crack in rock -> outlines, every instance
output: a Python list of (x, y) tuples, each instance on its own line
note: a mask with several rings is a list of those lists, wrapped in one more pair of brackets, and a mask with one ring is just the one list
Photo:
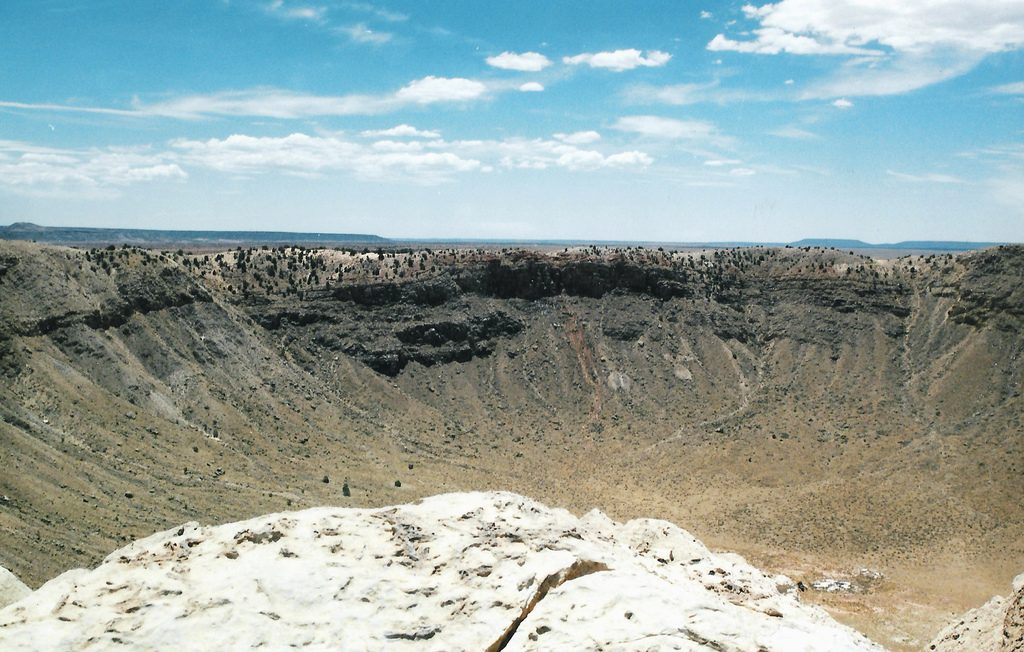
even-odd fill
[(484, 652), (497, 652), (504, 649), (509, 643), (522, 623), (550, 591), (568, 582), (593, 573), (610, 570), (604, 563), (588, 560), (577, 559), (572, 565), (547, 576), (540, 584), (527, 603), (518, 617), (512, 622), (499, 639), (486, 648)]

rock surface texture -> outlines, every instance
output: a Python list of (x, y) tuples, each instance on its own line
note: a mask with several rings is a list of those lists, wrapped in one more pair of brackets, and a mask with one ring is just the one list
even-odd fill
[(0, 566), (0, 609), (25, 597), (32, 591), (23, 583), (12, 573), (4, 567)]
[(1013, 593), (1008, 597), (996, 596), (980, 607), (962, 614), (941, 631), (927, 649), (939, 652), (1024, 652), (1024, 573), (1016, 577), (1013, 582)]
[(67, 571), (24, 599), (0, 611), (0, 648), (5, 650), (184, 649), (406, 649), (439, 650), (609, 649), (622, 650), (879, 650), (877, 646), (817, 608), (801, 604), (786, 578), (766, 576), (735, 555), (713, 553), (684, 531), (665, 521), (642, 519), (618, 525), (596, 510), (580, 518), (511, 493), (443, 494), (412, 505), (373, 509), (313, 508), (212, 527), (192, 523), (137, 541), (115, 552), (94, 570)]

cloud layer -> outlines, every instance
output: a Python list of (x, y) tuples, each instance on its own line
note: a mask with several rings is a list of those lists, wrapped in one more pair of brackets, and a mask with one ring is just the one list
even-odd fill
[(174, 156), (166, 152), (158, 153), (142, 147), (75, 150), (43, 147), (17, 141), (0, 141), (0, 186), (17, 193), (31, 195), (71, 195), (89, 198), (115, 198), (123, 187), (142, 182), (165, 180), (185, 180), (188, 175), (177, 163)]
[(92, 113), (128, 117), (160, 117), (191, 120), (220, 116), (243, 116), (290, 119), (324, 116), (372, 115), (393, 112), (409, 106), (467, 102), (484, 98), (490, 90), (483, 82), (471, 79), (429, 76), (410, 82), (393, 93), (380, 95), (356, 94), (333, 96), (302, 94), (274, 88), (264, 88), (199, 95), (190, 95), (152, 102), (135, 99), (131, 110), (46, 103), (25, 103), (0, 101), (0, 107), (30, 110)]
[(197, 139), (182, 138), (171, 141), (163, 152), (148, 148), (115, 148), (78, 150), (46, 148), (15, 141), (0, 141), (0, 187), (22, 194), (76, 196), (95, 199), (114, 198), (129, 185), (160, 180), (183, 180), (189, 176), (186, 170), (204, 169), (233, 175), (248, 176), (275, 173), (297, 176), (316, 177), (341, 173), (365, 180), (402, 181), (429, 185), (451, 180), (455, 175), (471, 172), (491, 172), (497, 169), (590, 171), (608, 168), (642, 168), (654, 163), (650, 154), (637, 150), (600, 150), (592, 147), (601, 138), (595, 131), (559, 134), (551, 138), (511, 138), (500, 140), (444, 140), (439, 133), (403, 124), (387, 129), (362, 131), (357, 138), (335, 135), (313, 135), (296, 132), (283, 137), (234, 134), (223, 138)]
[(369, 142), (355, 141), (339, 136), (317, 136), (295, 133), (285, 137), (258, 137), (234, 135), (221, 139), (173, 141), (172, 147), (180, 153), (183, 162), (224, 172), (241, 173), (282, 172), (306, 175), (335, 170), (349, 172), (359, 178), (405, 180), (428, 184), (445, 181), (456, 173), (475, 171), (491, 171), (496, 168), (537, 170), (559, 168), (577, 171), (650, 165), (654, 161), (647, 153), (634, 150), (606, 153), (557, 139), (447, 140), (440, 139), (405, 141), (381, 140)]
[(585, 64), (593, 68), (607, 69), (616, 72), (620, 72), (640, 67), (662, 67), (672, 58), (670, 54), (656, 50), (647, 51), (646, 57), (639, 49), (622, 49), (620, 50), (591, 53), (582, 53), (577, 55), (563, 57), (563, 63), (570, 65), (581, 65)]
[(486, 58), (486, 63), (493, 67), (510, 70), (529, 72), (535, 72), (540, 71), (551, 65), (551, 61), (544, 55), (536, 52), (515, 53), (506, 51), (498, 55)]
[(904, 93), (960, 76), (972, 69), (988, 54), (1024, 48), (1024, 3), (999, 0), (908, 0), (886, 3), (869, 0), (781, 0), (772, 4), (743, 6), (745, 18), (758, 24), (750, 36), (734, 39), (720, 33), (707, 44), (709, 50), (771, 55), (845, 55), (849, 57), (834, 75), (812, 84), (799, 95), (799, 99), (824, 99), (844, 96), (888, 95)]
[(710, 140), (718, 137), (717, 128), (710, 122), (694, 120), (682, 120), (646, 115), (620, 117), (614, 126), (618, 130), (655, 138), (675, 140)]
[(747, 5), (742, 8), (747, 18), (758, 22), (761, 26), (753, 31), (755, 39), (734, 41), (719, 33), (709, 45), (709, 49), (774, 54), (782, 52), (793, 54), (881, 54), (886, 48), (897, 52), (922, 54), (941, 47), (989, 54), (1024, 46), (1024, 3), (1001, 0), (906, 0), (888, 3), (871, 0), (781, 0), (777, 3), (760, 6)]

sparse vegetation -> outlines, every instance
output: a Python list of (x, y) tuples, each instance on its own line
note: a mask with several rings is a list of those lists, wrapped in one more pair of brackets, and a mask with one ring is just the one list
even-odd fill
[[(597, 503), (615, 511), (668, 517), (718, 544), (752, 554), (786, 549), (796, 567), (878, 560), (892, 583), (953, 541), (964, 541), (961, 581), (977, 583), (979, 596), (997, 592), (976, 578), (993, 577), (992, 564), (1019, 565), (1021, 473), (1021, 251), (1016, 249), (881, 261), (838, 250), (813, 247), (681, 250), (632, 247), (560, 247), (550, 250), (305, 248), (280, 246), (179, 253), (120, 247), (79, 250), (0, 244), (1, 405), (8, 463), (9, 528), (0, 529), (0, 550), (18, 551), (4, 560), (32, 582), (51, 577), (68, 565), (87, 565), (129, 538), (188, 520), (219, 521), (339, 501), (324, 468), (354, 469), (341, 488), (354, 505), (376, 505), (391, 493), (396, 468), (416, 472), (401, 488), (412, 498), (441, 491), (501, 486), (584, 512)], [(865, 613), (884, 608), (885, 593), (863, 596)]]

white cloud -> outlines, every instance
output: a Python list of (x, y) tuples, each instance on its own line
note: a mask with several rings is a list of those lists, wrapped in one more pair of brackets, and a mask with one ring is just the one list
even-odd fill
[(490, 66), (503, 69), (527, 72), (537, 72), (551, 65), (551, 61), (544, 55), (536, 52), (515, 53), (507, 51), (495, 56), (487, 57), (485, 62)]
[(449, 179), (452, 174), (478, 169), (481, 164), (478, 160), (462, 157), (451, 152), (417, 151), (423, 148), (369, 147), (334, 136), (311, 136), (300, 132), (283, 137), (258, 137), (236, 134), (223, 139), (211, 139), (204, 141), (182, 139), (172, 142), (172, 147), (181, 153), (181, 160), (190, 164), (230, 173), (252, 173), (281, 172), (307, 176), (334, 171), (350, 172), (360, 178), (405, 180), (421, 183), (437, 183)]
[(700, 13), (700, 18), (704, 20), (709, 20), (713, 18), (713, 14), (711, 12), (704, 10), (703, 9)]
[(431, 184), (447, 181), (459, 173), (488, 170), (498, 167), (509, 169), (537, 169), (561, 168), (573, 171), (594, 170), (604, 168), (635, 168), (649, 166), (654, 161), (648, 154), (635, 150), (607, 153), (581, 147), (555, 140), (514, 138), (502, 140), (465, 140), (447, 141), (440, 139), (413, 141), (379, 140), (368, 145), (347, 140), (339, 136), (317, 136), (295, 133), (285, 137), (259, 137), (237, 134), (226, 138), (201, 141), (181, 139), (171, 143), (181, 163), (234, 174), (281, 173), (309, 176), (345, 171), (363, 179), (382, 179)]
[(1009, 83), (994, 87), (990, 91), (996, 94), (1011, 95), (1024, 95), (1024, 81)]
[(710, 167), (719, 167), (737, 165), (742, 162), (740, 160), (730, 159), (712, 159), (704, 161), (704, 165)]
[[(761, 28), (755, 30), (756, 40), (736, 42), (738, 51), (788, 52), (798, 54), (842, 53), (859, 52), (871, 45), (870, 52), (880, 52), (874, 44), (902, 52), (922, 52), (939, 47), (945, 47), (991, 53), (1019, 48), (1024, 44), (1024, 3), (1001, 0), (974, 0), (968, 3), (957, 0), (904, 0), (892, 3), (862, 0), (781, 0), (761, 7), (746, 5), (743, 10), (747, 17), (760, 23)], [(775, 50), (772, 43), (796, 43), (795, 50), (784, 47)], [(720, 34), (712, 42), (722, 43), (729, 40)], [(811, 41), (816, 45), (806, 45), (805, 40)]]
[(618, 72), (629, 70), (639, 67), (658, 67), (663, 66), (670, 60), (672, 55), (662, 51), (654, 50), (648, 51), (645, 57), (639, 49), (622, 49), (621, 50), (592, 53), (582, 53), (578, 55), (564, 57), (563, 62), (570, 65), (586, 64), (593, 68), (603, 68)]
[(425, 144), (421, 141), (404, 141), (382, 140), (371, 143), (371, 147), (376, 151), (385, 152), (417, 152), (425, 150)]
[(903, 181), (914, 183), (960, 184), (964, 183), (963, 179), (951, 175), (936, 173), (930, 173), (919, 175), (904, 173), (891, 170), (887, 170), (888, 175)]
[(387, 129), (362, 131), (356, 139), (340, 133), (312, 135), (301, 132), (279, 137), (235, 134), (223, 138), (197, 139), (183, 138), (171, 141), (163, 152), (150, 147), (76, 150), (40, 147), (18, 142), (0, 141), (0, 191), (51, 196), (61, 195), (100, 198), (117, 196), (125, 186), (159, 180), (183, 180), (189, 176), (186, 170), (203, 169), (227, 174), (246, 176), (272, 174), (314, 177), (342, 174), (360, 179), (432, 184), (445, 182), (465, 173), (523, 169), (562, 169), (574, 172), (605, 169), (641, 169), (654, 163), (650, 154), (634, 149), (622, 151), (594, 145), (601, 137), (595, 132), (578, 132), (551, 139), (443, 140), (438, 133), (403, 124)]
[[(409, 83), (393, 93), (376, 95), (356, 94), (333, 96), (309, 95), (271, 88), (265, 88), (176, 97), (152, 102), (134, 99), (130, 109), (123, 109), (43, 103), (28, 103), (0, 101), (0, 108), (47, 112), (70, 112), (141, 118), (158, 117), (193, 120), (218, 116), (248, 116), (284, 119), (296, 119), (320, 116), (374, 115), (391, 112), (410, 105), (423, 105), (467, 102), (485, 97), (489, 89), (484, 83), (472, 79), (428, 76)], [(504, 90), (505, 87), (495, 86), (494, 90)]]
[(426, 138), (436, 139), (440, 137), (440, 132), (432, 130), (420, 130), (413, 126), (406, 124), (401, 124), (391, 128), (380, 130), (367, 130), (360, 133), (361, 136), (370, 138), (385, 137), (403, 137)]
[(604, 164), (605, 158), (598, 152), (590, 150), (582, 150), (574, 149), (559, 156), (556, 162), (559, 166), (572, 170), (589, 169), (595, 169), (600, 167)]
[(286, 170), (291, 169), (303, 172), (317, 172), (324, 169), (344, 167), (364, 150), (360, 145), (333, 137), (318, 137), (294, 132), (286, 137), (258, 137), (241, 134), (235, 134), (222, 139), (197, 140), (179, 139), (172, 142), (172, 147), (181, 152), (184, 161), (225, 172), (238, 172), (257, 171), (276, 168)]
[(848, 109), (853, 107), (853, 103), (845, 98), (839, 98), (832, 102), (832, 106), (839, 109)]
[(813, 54), (857, 54), (868, 55), (877, 54), (876, 51), (848, 46), (843, 44), (823, 42), (809, 36), (787, 33), (782, 30), (771, 28), (753, 30), (759, 38), (752, 41), (738, 41), (730, 39), (722, 34), (717, 35), (706, 45), (709, 51), (732, 51), (744, 53), (771, 54), (785, 53), (802, 55)]
[(359, 176), (365, 178), (379, 178), (392, 177), (397, 173), (419, 183), (434, 183), (446, 180), (452, 173), (473, 171), (481, 167), (480, 161), (472, 159), (465, 159), (448, 152), (405, 153), (395, 152), (359, 159), (356, 171)]
[[(409, 83), (392, 94), (326, 96), (308, 95), (275, 89), (257, 89), (180, 97), (152, 103), (136, 101), (132, 111), (63, 107), (57, 110), (111, 112), (120, 115), (169, 117), (183, 119), (198, 119), (216, 115), (251, 116), (290, 119), (320, 116), (370, 115), (390, 112), (412, 104), (424, 105), (448, 102), (465, 102), (480, 98), (486, 94), (488, 88), (481, 82), (463, 78), (448, 78), (429, 76)], [(26, 105), (14, 108), (47, 110), (56, 108), (51, 105)]]
[(656, 102), (677, 105), (687, 105), (706, 101), (710, 98), (710, 94), (719, 86), (717, 80), (706, 83), (688, 83), (663, 86), (638, 85), (629, 90), (628, 95), (632, 100), (642, 102)]
[(286, 16), (294, 18), (298, 18), (317, 22), (322, 20), (325, 12), (324, 8), (312, 7), (297, 7), (286, 11)]
[(730, 170), (728, 175), (735, 177), (741, 177), (752, 176), (756, 174), (756, 171), (750, 168), (741, 167), (737, 167)]
[(182, 180), (188, 178), (186, 173), (167, 153), (155, 153), (146, 148), (115, 148), (78, 150), (46, 148), (14, 141), (0, 141), (0, 188), (20, 194), (44, 196), (71, 196), (95, 199), (113, 198), (119, 195), (122, 188), (139, 183), (163, 180)]
[(827, 99), (845, 96), (881, 96), (902, 94), (961, 76), (973, 68), (984, 58), (982, 54), (950, 51), (940, 51), (935, 53), (896, 55), (867, 62), (861, 59), (853, 59), (843, 64), (832, 76), (808, 85), (799, 95), (799, 99)]
[(18, 109), (22, 110), (54, 112), (66, 112), (81, 113), (130, 117), (140, 117), (144, 115), (135, 110), (69, 105), (65, 105), (50, 103), (27, 103), (7, 101), (0, 101), (0, 108)]
[(660, 103), (680, 106), (703, 103), (717, 103), (721, 104), (740, 101), (762, 101), (779, 99), (779, 94), (731, 88), (721, 88), (718, 80), (701, 83), (687, 83), (664, 86), (642, 85), (635, 85), (627, 91), (626, 96), (631, 101), (639, 103)]
[(395, 98), (399, 101), (420, 104), (430, 104), (440, 102), (462, 102), (479, 98), (485, 94), (487, 89), (483, 83), (465, 78), (448, 78), (429, 76), (410, 83), (395, 93)]
[(592, 170), (602, 168), (642, 167), (652, 164), (654, 159), (644, 152), (633, 150), (608, 154), (592, 149), (583, 149), (575, 144), (559, 140), (513, 138), (497, 141), (456, 141), (442, 145), (455, 151), (485, 159), (496, 159), (497, 166), (509, 169), (529, 169), (540, 170), (559, 167), (571, 170)]
[(620, 167), (647, 166), (653, 163), (653, 158), (644, 152), (636, 151), (628, 151), (610, 155), (605, 158), (605, 164), (614, 167)]
[(323, 22), (327, 11), (325, 7), (319, 6), (299, 5), (290, 3), (286, 4), (283, 0), (273, 0), (270, 4), (266, 5), (265, 10), (270, 14), (280, 18), (304, 20), (312, 22)]
[(189, 170), (200, 169), (240, 176), (271, 174), (318, 177), (341, 174), (365, 180), (401, 182), (428, 185), (443, 183), (470, 172), (489, 173), (497, 169), (558, 169), (580, 172), (608, 169), (641, 169), (653, 164), (653, 157), (639, 150), (611, 151), (595, 149), (592, 144), (601, 139), (595, 131), (562, 135), (566, 140), (510, 138), (501, 140), (443, 140), (438, 133), (403, 124), (389, 129), (361, 131), (360, 136), (374, 141), (347, 138), (342, 133), (323, 135), (296, 133), (281, 137), (254, 136), (241, 134), (203, 140), (183, 138), (172, 141), (163, 152), (149, 147), (76, 150), (41, 147), (19, 142), (0, 140), (0, 192), (52, 197), (59, 196), (99, 199), (117, 197), (125, 187), (147, 182), (186, 180)]
[(338, 27), (333, 30), (337, 33), (346, 36), (354, 42), (375, 45), (381, 45), (391, 41), (393, 37), (392, 33), (381, 31), (375, 31), (370, 28), (363, 22), (348, 26)]
[[(338, 25), (336, 20), (332, 20), (332, 13), (336, 14), (338, 9), (345, 9), (369, 14), (375, 19), (393, 22), (405, 20), (407, 16), (382, 10), (366, 3), (345, 3), (340, 5), (332, 3), (330, 7), (326, 6), (296, 3), (290, 0), (272, 0), (271, 2), (257, 5), (267, 14), (281, 20), (290, 21), (302, 21), (310, 24), (314, 27), (332, 34), (343, 36), (356, 43), (375, 45), (380, 45), (390, 42), (393, 38), (393, 34), (387, 31), (375, 30), (362, 21), (345, 25)], [(224, 0), (226, 5), (229, 0)]]
[(256, 89), (245, 91), (236, 91), (180, 97), (153, 103), (135, 102), (135, 114), (141, 116), (153, 116), (194, 119), (218, 115), (243, 116), (254, 116), (289, 119), (317, 116), (331, 116), (373, 114), (387, 112), (412, 101), (399, 101), (396, 94), (389, 96), (355, 95), (335, 96), (320, 96), (299, 94), (275, 89)]
[(614, 125), (615, 129), (661, 139), (710, 140), (718, 137), (717, 128), (710, 122), (694, 120), (682, 120), (646, 115), (639, 116), (628, 116), (619, 118)]
[(588, 131), (581, 131), (570, 133), (556, 133), (552, 135), (555, 139), (568, 144), (579, 145), (594, 143), (601, 139), (601, 135), (597, 131), (590, 130)]
[(812, 85), (801, 95), (802, 100), (852, 96), (900, 94), (959, 76), (972, 69), (988, 54), (1024, 48), (1024, 3), (1004, 0), (902, 0), (898, 3), (866, 0), (780, 0), (763, 6), (745, 5), (743, 9), (747, 19), (758, 23), (751, 37), (736, 40), (718, 33), (708, 45), (708, 49), (761, 54), (834, 55), (854, 55), (831, 77)]
[(980, 158), (988, 160), (1001, 162), (1008, 161), (1014, 163), (1018, 161), (1024, 161), (1024, 143), (1008, 143), (1004, 144), (994, 145), (975, 150), (961, 153), (960, 156), (968, 158)]
[(545, 90), (544, 86), (538, 82), (526, 82), (519, 86), (518, 89), (523, 92), (541, 92)]
[(403, 22), (407, 20), (408, 16), (404, 14), (380, 8), (368, 3), (354, 2), (344, 3), (343, 6), (348, 9), (365, 13), (387, 22)]
[(781, 127), (767, 132), (770, 135), (782, 138), (801, 140), (808, 140), (817, 139), (818, 135), (798, 127), (790, 125), (790, 126)]
[(623, 167), (645, 167), (653, 163), (653, 159), (647, 154), (639, 151), (627, 151), (605, 156), (596, 151), (572, 149), (560, 155), (556, 161), (557, 166), (572, 170), (593, 170), (608, 167), (612, 168)]

